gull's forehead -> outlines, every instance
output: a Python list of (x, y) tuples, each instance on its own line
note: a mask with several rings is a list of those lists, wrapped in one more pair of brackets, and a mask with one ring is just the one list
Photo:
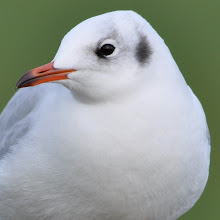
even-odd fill
[[(83, 40), (94, 42), (94, 40), (99, 40), (99, 38), (113, 38), (119, 35), (124, 38), (134, 38), (134, 34), (137, 33), (144, 19), (136, 13), (131, 11), (115, 11), (117, 12), (112, 12), (97, 16), (90, 18), (82, 22), (76, 26), (65, 36), (64, 41), (69, 41), (73, 39), (76, 40), (78, 39), (81, 43)], [(133, 33), (133, 35), (128, 36), (128, 33)]]

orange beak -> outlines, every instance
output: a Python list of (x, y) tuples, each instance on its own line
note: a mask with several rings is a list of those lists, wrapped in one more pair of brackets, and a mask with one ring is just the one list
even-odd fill
[(53, 66), (54, 62), (52, 62), (36, 68), (35, 68), (31, 70), (22, 76), (19, 80), (16, 85), (16, 88), (19, 88), (33, 86), (46, 82), (49, 82), (58, 80), (67, 79), (67, 75), (68, 73), (76, 71), (75, 69), (55, 69)]

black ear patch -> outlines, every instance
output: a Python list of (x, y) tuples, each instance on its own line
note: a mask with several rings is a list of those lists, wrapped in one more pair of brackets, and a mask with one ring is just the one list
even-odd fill
[(151, 54), (152, 54), (152, 51), (148, 41), (146, 37), (141, 35), (138, 43), (136, 47), (136, 59), (142, 64), (146, 63), (149, 59)]

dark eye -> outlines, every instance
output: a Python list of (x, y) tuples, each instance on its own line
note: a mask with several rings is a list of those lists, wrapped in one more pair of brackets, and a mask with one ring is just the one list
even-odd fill
[(115, 48), (113, 45), (109, 44), (104, 44), (99, 50), (98, 48), (97, 55), (102, 58), (105, 57), (109, 56), (110, 55), (114, 52)]

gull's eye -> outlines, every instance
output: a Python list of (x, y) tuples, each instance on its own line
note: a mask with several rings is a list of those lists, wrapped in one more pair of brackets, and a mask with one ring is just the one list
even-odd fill
[(115, 51), (115, 47), (111, 44), (104, 44), (99, 50), (98, 48), (97, 55), (102, 58), (106, 57), (110, 55)]

